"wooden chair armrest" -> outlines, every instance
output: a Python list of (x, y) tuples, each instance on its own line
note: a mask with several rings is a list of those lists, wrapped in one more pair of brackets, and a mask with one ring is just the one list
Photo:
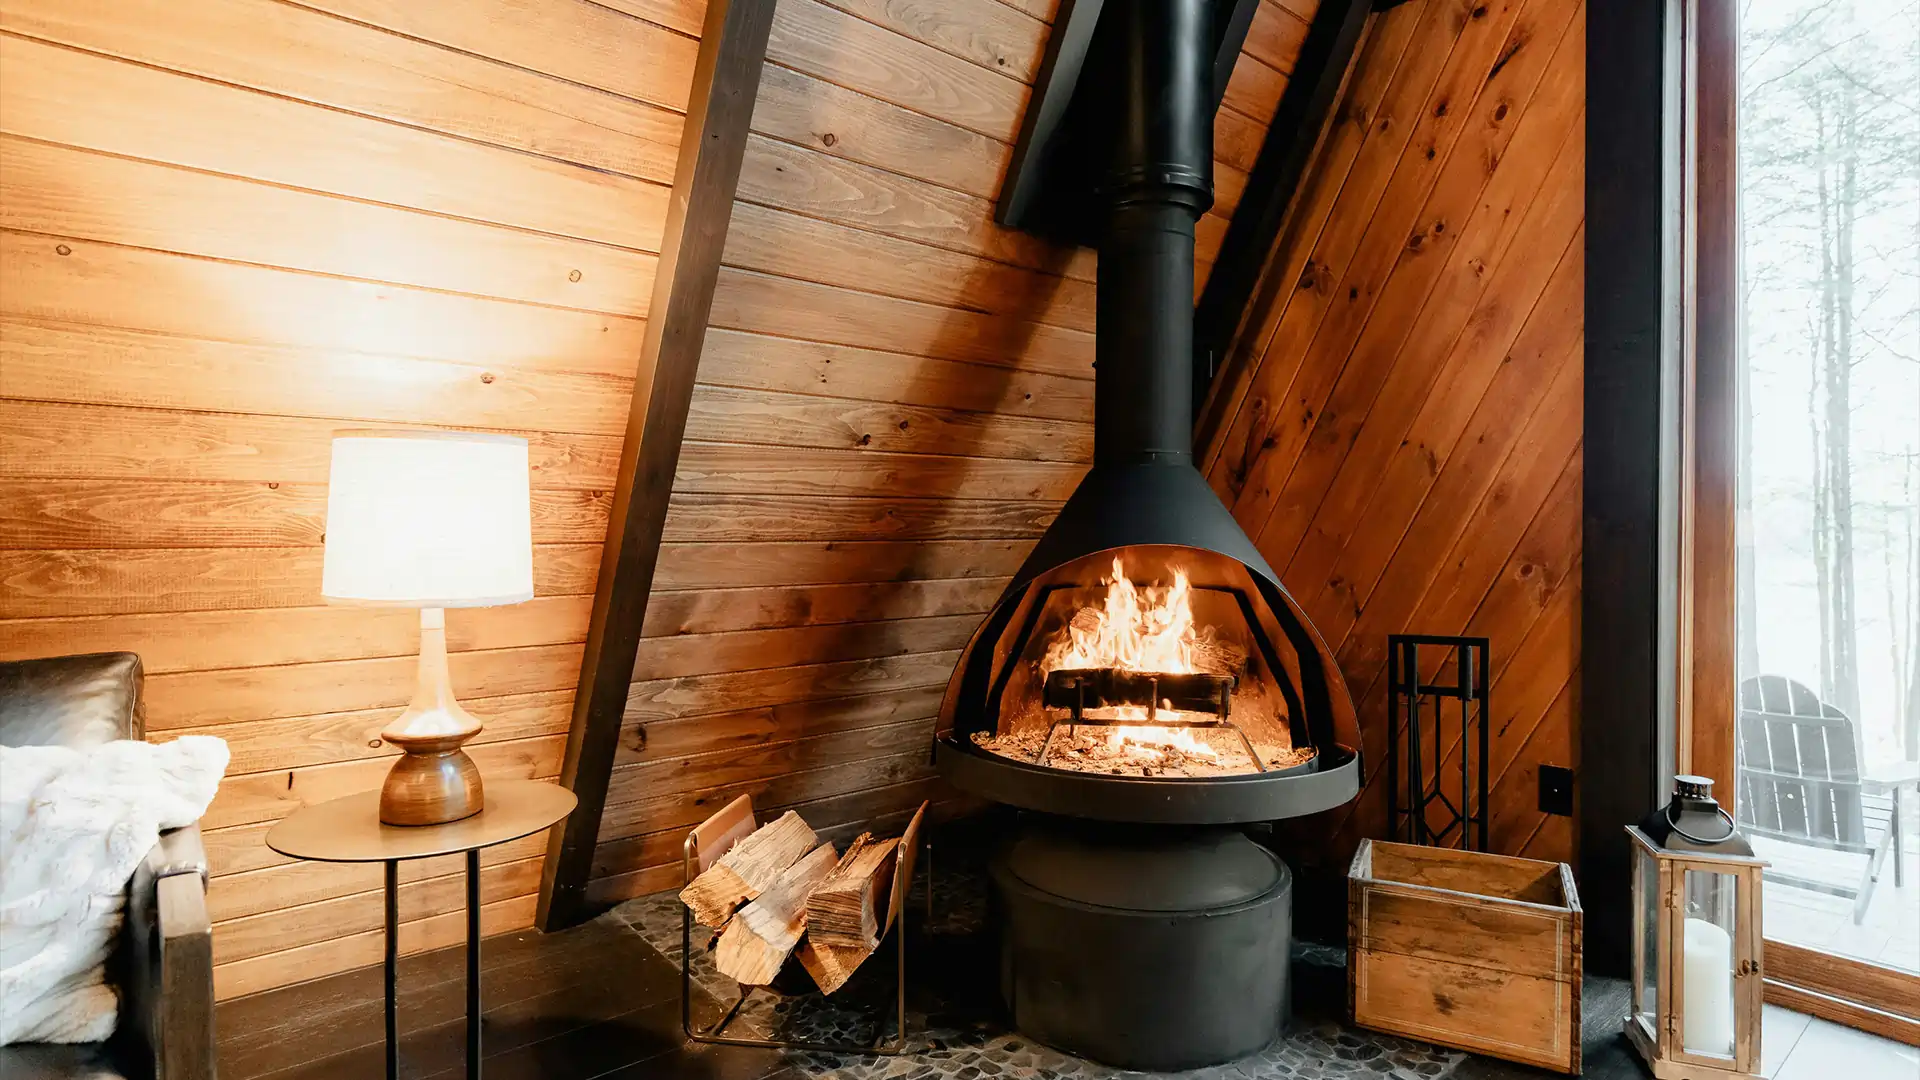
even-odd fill
[(1862, 776), (1863, 790), (1874, 793), (1889, 792), (1904, 788), (1920, 789), (1920, 761), (1905, 761), (1888, 764), (1885, 768), (1877, 768), (1870, 774)]
[(212, 1080), (215, 1076), (214, 1012), (210, 921), (206, 901), (207, 861), (198, 825), (164, 833), (137, 871), (130, 886), (127, 922), (131, 948), (124, 1021), (131, 1021), (152, 1060), (155, 1080)]

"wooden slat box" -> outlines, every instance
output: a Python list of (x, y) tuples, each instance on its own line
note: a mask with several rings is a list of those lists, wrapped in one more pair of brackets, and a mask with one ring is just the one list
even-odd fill
[(1349, 872), (1349, 1003), (1353, 1021), (1359, 1026), (1579, 1075), (1582, 912), (1570, 869), (1563, 864), (1445, 849), (1363, 840)]

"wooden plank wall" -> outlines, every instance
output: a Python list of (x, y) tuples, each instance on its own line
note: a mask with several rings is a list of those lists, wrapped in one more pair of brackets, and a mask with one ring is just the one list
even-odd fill
[[(1584, 4), (1579, 0), (1418, 0), (1377, 15), (1271, 269), (1285, 283), (1259, 321), (1257, 350), (1204, 457), (1209, 479), (1332, 645), (1359, 707), (1369, 778), (1360, 801), (1306, 827), (1330, 863), (1341, 867), (1360, 837), (1385, 834), (1385, 641), (1392, 632), (1487, 635), (1492, 641), (1491, 839), (1493, 850), (1552, 859), (1571, 858), (1572, 819), (1537, 812), (1537, 766), (1574, 763), (1577, 709), (1581, 461)], [(1448, 745), (1446, 768), (1457, 768), (1457, 745)]]
[[(151, 736), (218, 733), (234, 748), (232, 772), (208, 817), (218, 993), (227, 997), (373, 962), (380, 956), (378, 871), (282, 861), (261, 840), (291, 807), (377, 785), (388, 764), (376, 733), (410, 694), (417, 637), (413, 613), (322, 607), (318, 589), (329, 435), (338, 427), (396, 424), (518, 431), (534, 443), (537, 599), (525, 605), (449, 613), (455, 686), (488, 726), (472, 752), (487, 775), (546, 777), (558, 768), (701, 19), (701, 0), (0, 0), (0, 658), (131, 648), (146, 660)], [(606, 900), (671, 884), (679, 830), (740, 789), (830, 825), (883, 816), (934, 792), (924, 766), (929, 720), (957, 648), (1083, 469), (1090, 450), (1092, 255), (1052, 250), (989, 223), (1054, 0), (963, 0), (917, 9), (870, 0), (783, 0), (646, 631), (596, 892)], [(1221, 203), (1202, 230), (1215, 247), (1279, 96), (1312, 4), (1264, 0), (1218, 125)], [(401, 901), (407, 952), (458, 940), (461, 887), (455, 863), (408, 863)], [(544, 837), (486, 852), (483, 885), (490, 933), (530, 924)]]
[[(780, 0), (666, 535), (703, 548), (716, 580), (772, 587), (710, 595), (676, 615), (649, 616), (668, 635), (643, 642), (589, 891), (601, 903), (677, 885), (684, 829), (744, 791), (762, 808), (798, 807), (817, 828), (896, 819), (923, 799), (948, 800), (927, 762), (934, 715), (957, 652), (1090, 462), (1095, 260), (1091, 251), (1062, 250), (992, 224), (992, 210), (1045, 43), (1055, 0), (957, 0), (916, 7), (869, 0)], [(1311, 3), (1262, 1), (1216, 125), (1218, 205), (1200, 226), (1201, 277), (1221, 239), (1306, 31)], [(656, 608), (685, 594), (656, 592)]]
[[(321, 607), (318, 586), (330, 433), (337, 427), (400, 424), (517, 431), (533, 441), (537, 599), (519, 606), (450, 612), (453, 679), (474, 712), (489, 721), (473, 754), (488, 776), (554, 776), (564, 737), (702, 16), (697, 1), (275, 0), (3, 0), (0, 20), (0, 656), (131, 648), (145, 659), (152, 738), (199, 732), (225, 736), (234, 752), (230, 774), (207, 817), (217, 993), (226, 997), (379, 960), (379, 869), (285, 862), (262, 845), (267, 828), (297, 804), (379, 785), (387, 765), (377, 732), (412, 692), (418, 618), (411, 612)], [(401, 904), (407, 950), (458, 941), (463, 890), (456, 862), (407, 863)], [(544, 836), (487, 851), (482, 884), (489, 932), (530, 924)], [(681, 549), (665, 561), (681, 584), (712, 585), (704, 560)]]

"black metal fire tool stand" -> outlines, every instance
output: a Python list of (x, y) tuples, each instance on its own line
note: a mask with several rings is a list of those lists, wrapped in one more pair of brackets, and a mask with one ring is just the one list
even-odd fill
[[(1388, 787), (1390, 836), (1409, 843), (1488, 851), (1489, 645), (1487, 638), (1422, 635), (1389, 635), (1389, 698)], [(1447, 794), (1444, 767), (1451, 712), (1459, 748), (1457, 803)], [(1423, 681), (1422, 670), (1436, 668), (1435, 680), (1451, 674), (1452, 681)], [(1436, 803), (1441, 807), (1442, 823), (1435, 829), (1430, 816)]]

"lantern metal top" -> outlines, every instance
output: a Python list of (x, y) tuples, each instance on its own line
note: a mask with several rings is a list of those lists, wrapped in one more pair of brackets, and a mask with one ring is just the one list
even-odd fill
[(1712, 779), (1695, 775), (1674, 776), (1673, 794), (1668, 804), (1646, 817), (1638, 827), (1662, 852), (1753, 857), (1755, 853), (1745, 837), (1738, 829), (1732, 815), (1712, 797)]
[(1646, 832), (1641, 825), (1629, 825), (1624, 828), (1633, 840), (1650, 855), (1669, 860), (1702, 864), (1710, 863), (1728, 867), (1739, 866), (1766, 867), (1769, 861), (1752, 854), (1745, 854), (1733, 849), (1717, 850), (1713, 849), (1699, 850), (1687, 846), (1675, 847), (1661, 844)]
[(1674, 779), (1675, 795), (1692, 799), (1711, 799), (1712, 779), (1697, 775), (1676, 775)]

